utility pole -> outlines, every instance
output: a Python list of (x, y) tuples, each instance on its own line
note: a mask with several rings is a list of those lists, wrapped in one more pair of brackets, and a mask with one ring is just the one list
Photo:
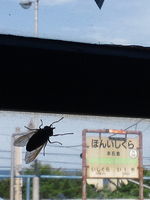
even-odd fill
[(38, 37), (38, 14), (39, 4), (39, 0), (35, 0), (34, 5), (35, 3), (34, 8), (34, 31), (35, 37)]
[[(18, 147), (15, 147), (15, 169), (14, 167), (15, 172), (15, 176), (21, 175), (20, 174), (21, 169), (22, 171), (22, 148)], [(22, 200), (22, 184), (23, 186), (22, 178), (15, 178), (15, 200)], [(16, 128), (16, 133), (20, 133), (20, 128)]]
[(34, 200), (39, 200), (39, 173), (38, 164), (37, 160), (35, 160), (34, 167), (35, 175), (37, 176), (33, 177), (33, 195), (32, 193), (33, 197), (32, 195), (33, 199)]
[(22, 149), (19, 147), (15, 147), (14, 144), (15, 137), (18, 135), (20, 135), (20, 128), (16, 128), (16, 133), (12, 135), (11, 140), (11, 172), (10, 189), (10, 200), (22, 200), (22, 179), (20, 178), (15, 178), (16, 175), (20, 175), (20, 173), (22, 166)]
[[(40, 183), (39, 178), (39, 173), (38, 166), (38, 162), (36, 159), (34, 162), (34, 172), (36, 176), (34, 177), (33, 178), (33, 183), (32, 181), (33, 185), (32, 198), (32, 200), (39, 200), (40, 199), (39, 196), (40, 196), (39, 193), (39, 181)], [(35, 127), (35, 126), (32, 120), (31, 120), (28, 125), (29, 128), (34, 129)]]
[(10, 200), (14, 200), (14, 148), (15, 148), (13, 144), (14, 142), (14, 133), (11, 138), (11, 172), (10, 187)]
[(39, 4), (39, 0), (21, 0), (20, 4), (22, 8), (27, 9), (29, 9), (30, 8), (33, 3), (34, 5), (34, 36), (37, 37), (38, 37), (38, 16)]

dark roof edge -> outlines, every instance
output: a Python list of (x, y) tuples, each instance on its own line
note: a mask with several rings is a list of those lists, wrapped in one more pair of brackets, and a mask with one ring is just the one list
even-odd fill
[(131, 45), (126, 46), (124, 45), (101, 44), (93, 44), (77, 42), (58, 40), (51, 39), (39, 38), (29, 37), (12, 35), (0, 34), (0, 46), (5, 46), (22, 47), (33, 48), (45, 50), (57, 51), (61, 51), (73, 53), (78, 53), (99, 55), (120, 56), (132, 58), (149, 59), (150, 59), (150, 47), (137, 46)]

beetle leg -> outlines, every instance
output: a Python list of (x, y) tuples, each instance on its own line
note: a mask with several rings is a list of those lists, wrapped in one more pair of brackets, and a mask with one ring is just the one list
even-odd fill
[(57, 143), (61, 145), (63, 144), (57, 141), (51, 142), (50, 139), (48, 139), (49, 143)]
[(40, 124), (39, 129), (42, 127), (43, 123), (42, 119), (40, 119), (41, 121), (41, 126)]
[(25, 128), (31, 131), (34, 131), (32, 130), (36, 131), (39, 129), (33, 129), (26, 126), (24, 126)]

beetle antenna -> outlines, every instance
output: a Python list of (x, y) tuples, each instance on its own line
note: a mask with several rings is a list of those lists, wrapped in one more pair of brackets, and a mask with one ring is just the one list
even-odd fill
[(56, 123), (62, 120), (64, 117), (60, 118), (59, 120), (55, 121), (51, 124), (50, 123), (50, 127), (55, 123)]

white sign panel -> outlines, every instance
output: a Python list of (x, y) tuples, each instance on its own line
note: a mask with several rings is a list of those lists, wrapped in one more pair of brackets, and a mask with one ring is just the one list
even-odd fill
[(138, 178), (139, 176), (138, 168), (139, 164), (139, 141), (138, 137), (134, 138), (114, 138), (112, 137), (111, 139), (107, 137), (93, 137), (89, 136), (91, 137), (87, 137), (86, 142), (86, 156), (87, 174), (87, 178)]

